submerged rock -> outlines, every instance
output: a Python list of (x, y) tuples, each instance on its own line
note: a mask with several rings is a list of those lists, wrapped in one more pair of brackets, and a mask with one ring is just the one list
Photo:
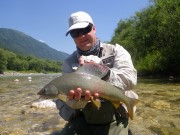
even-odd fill
[(19, 82), (19, 79), (15, 79), (14, 82)]
[(149, 106), (159, 109), (169, 109), (170, 107), (170, 103), (166, 102), (167, 101), (158, 100), (154, 102)]
[(54, 102), (51, 100), (43, 100), (41, 101), (32, 103), (31, 106), (33, 108), (56, 108), (56, 106), (55, 102)]

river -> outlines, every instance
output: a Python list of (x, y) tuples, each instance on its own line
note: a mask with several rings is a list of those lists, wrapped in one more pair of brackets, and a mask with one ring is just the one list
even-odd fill
[[(32, 108), (30, 104), (26, 104), (28, 102), (38, 98), (37, 92), (46, 84), (59, 75), (55, 74), (53, 75), (33, 75), (31, 81), (28, 78), (28, 76), (10, 76), (0, 77), (0, 135), (47, 135), (51, 134), (53, 135), (57, 135), (64, 126), (66, 122), (60, 117), (56, 108), (45, 108), (47, 109)], [(134, 89), (139, 95), (140, 102), (137, 106), (136, 116), (134, 120), (130, 120), (130, 128), (133, 134), (134, 135), (170, 135), (168, 134), (177, 135), (180, 131), (180, 83), (172, 81), (167, 80), (143, 79), (139, 79), (138, 84)]]
[(38, 98), (37, 92), (46, 84), (52, 80), (54, 78), (58, 76), (56, 75), (33, 75), (35, 76), (31, 76), (31, 81), (27, 78), (30, 76), (12, 76), (0, 77), (0, 135), (42, 135), (48, 135), (61, 129), (65, 122), (59, 117), (57, 109), (50, 108), (44, 109), (31, 108), (31, 104), (24, 105), (28, 102)]

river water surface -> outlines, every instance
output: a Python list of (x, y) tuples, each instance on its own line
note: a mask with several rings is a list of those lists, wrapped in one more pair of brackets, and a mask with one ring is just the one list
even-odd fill
[[(38, 98), (37, 92), (46, 84), (59, 75), (36, 75), (32, 76), (32, 81), (28, 81), (28, 76), (22, 76), (0, 77), (0, 135), (47, 135), (52, 134), (57, 135), (64, 126), (66, 122), (60, 117), (56, 108), (45, 108), (47, 109), (32, 108), (30, 104), (25, 104), (28, 102)], [(166, 80), (139, 79), (138, 85), (134, 89), (139, 95), (140, 102), (137, 106), (136, 116), (134, 120), (130, 121), (130, 128), (133, 134), (134, 135), (170, 135), (168, 134), (177, 135), (180, 133), (180, 83), (172, 81)], [(15, 81), (17, 79), (20, 81)]]
[[(41, 134), (44, 135), (59, 131), (61, 129), (65, 122), (59, 117), (57, 109), (50, 108), (44, 109), (31, 108), (31, 104), (27, 105), (25, 105), (26, 103), (35, 99), (38, 98), (37, 92), (46, 84), (52, 80), (54, 78), (58, 76), (56, 75), (42, 75), (40, 76), (31, 76), (33, 80), (29, 81), (27, 76), (22, 76), (0, 77), (0, 135), (37, 135)], [(16, 80), (18, 79), (19, 81)]]

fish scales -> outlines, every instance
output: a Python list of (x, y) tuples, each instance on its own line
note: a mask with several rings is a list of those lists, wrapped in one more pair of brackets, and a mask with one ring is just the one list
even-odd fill
[[(115, 86), (114, 86), (108, 82), (101, 80), (100, 76), (101, 76), (100, 72), (102, 71), (102, 74), (104, 74), (106, 70), (102, 70), (102, 68), (99, 68), (97, 64), (91, 63), (86, 63), (85, 66), (80, 67), (78, 71), (70, 73), (67, 73), (63, 75), (56, 78), (46, 85), (38, 94), (47, 97), (51, 98), (51, 96), (56, 97), (58, 97), (59, 94), (67, 95), (69, 91), (69, 90), (79, 88), (77, 87), (81, 88), (83, 93), (86, 91), (84, 90), (89, 90), (91, 93), (92, 95), (94, 92), (98, 92), (100, 97), (111, 101), (116, 107), (121, 102), (123, 102), (127, 107), (129, 115), (130, 118), (133, 119), (133, 115), (134, 111), (133, 109), (135, 105), (139, 102), (137, 99), (130, 98), (126, 96), (125, 95), (123, 90)], [(92, 70), (95, 66), (96, 70)]]
[[(54, 85), (57, 89), (58, 87), (58, 94), (66, 94), (70, 91), (69, 90), (78, 88), (78, 87), (82, 88), (82, 91), (88, 90), (92, 93), (97, 92), (99, 93), (101, 97), (105, 97), (110, 99), (114, 101), (118, 101), (124, 97), (124, 91), (123, 91), (120, 89), (94, 76), (88, 74), (70, 73), (71, 74), (66, 74), (57, 78), (48, 84), (49, 85)], [(60, 83), (61, 82), (63, 83)]]

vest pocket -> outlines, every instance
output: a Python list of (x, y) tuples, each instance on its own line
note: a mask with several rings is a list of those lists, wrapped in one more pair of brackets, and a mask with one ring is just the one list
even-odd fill
[(114, 107), (110, 101), (106, 101), (101, 103), (101, 107), (98, 109), (94, 107), (91, 103), (88, 103), (84, 109), (82, 111), (87, 122), (87, 123), (96, 124), (104, 124), (112, 122), (115, 120), (114, 109)]

